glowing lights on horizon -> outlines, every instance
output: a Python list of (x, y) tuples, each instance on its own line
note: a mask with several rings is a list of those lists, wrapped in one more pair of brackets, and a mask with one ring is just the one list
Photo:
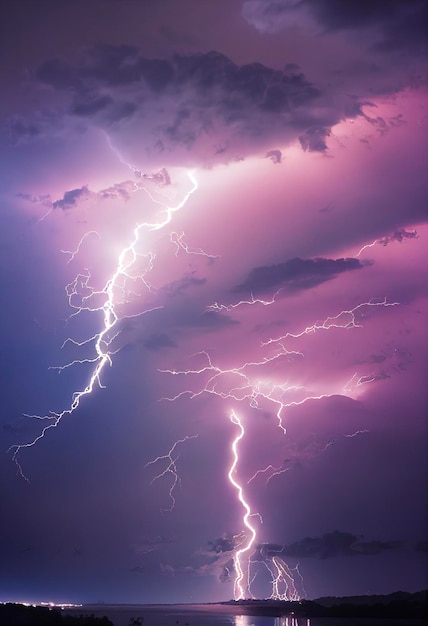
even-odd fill
[(43, 607), (64, 609), (73, 608), (78, 608), (83, 606), (83, 604), (63, 603), (57, 603), (50, 601), (49, 602), (43, 601), (38, 602), (32, 601), (27, 601), (0, 601), (0, 604), (17, 604), (29, 607)]

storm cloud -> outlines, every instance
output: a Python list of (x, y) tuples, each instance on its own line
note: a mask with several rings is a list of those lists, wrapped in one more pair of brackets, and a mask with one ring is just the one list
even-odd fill
[(327, 259), (323, 258), (311, 259), (295, 258), (279, 264), (254, 268), (244, 282), (235, 287), (234, 291), (240, 293), (261, 293), (281, 288), (286, 288), (293, 291), (308, 289), (334, 278), (341, 273), (361, 269), (365, 266), (356, 258), (338, 259)]

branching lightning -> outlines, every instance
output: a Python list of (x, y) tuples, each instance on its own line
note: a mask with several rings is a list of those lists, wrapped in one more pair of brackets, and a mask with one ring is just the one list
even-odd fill
[[(167, 170), (158, 174), (143, 174), (140, 169), (127, 162), (106, 136), (110, 149), (133, 172), (132, 190), (145, 192), (150, 199), (162, 208), (155, 222), (138, 222), (134, 228), (128, 244), (124, 246), (118, 256), (115, 269), (102, 287), (97, 289), (92, 283), (93, 278), (89, 269), (82, 270), (64, 289), (72, 312), (68, 320), (84, 312), (96, 312), (102, 315), (101, 329), (86, 340), (78, 341), (70, 337), (65, 340), (62, 347), (69, 345), (77, 347), (91, 346), (94, 351), (93, 356), (72, 360), (64, 365), (51, 367), (61, 373), (72, 366), (85, 364), (91, 366), (89, 381), (83, 389), (74, 393), (69, 407), (60, 412), (50, 412), (46, 415), (27, 415), (44, 423), (38, 435), (29, 442), (12, 446), (14, 459), (19, 474), (28, 482), (19, 462), (21, 450), (34, 446), (52, 428), (56, 428), (64, 417), (76, 411), (84, 397), (91, 394), (97, 386), (103, 389), (102, 376), (107, 365), (112, 365), (112, 358), (118, 350), (114, 343), (120, 332), (120, 322), (125, 318), (147, 314), (162, 307), (147, 308), (133, 315), (126, 315), (121, 312), (121, 307), (133, 293), (129, 286), (139, 281), (149, 293), (156, 292), (148, 278), (156, 258), (154, 252), (149, 250), (143, 255), (137, 250), (144, 234), (163, 230), (170, 224), (175, 213), (182, 209), (199, 186), (193, 171), (187, 172), (191, 187), (177, 205), (169, 206), (155, 197), (146, 185), (147, 181), (154, 181), (166, 187), (170, 182)], [(287, 408), (356, 389), (362, 385), (379, 380), (383, 376), (374, 374), (359, 376), (356, 372), (347, 383), (338, 384), (327, 393), (319, 393), (286, 380), (274, 381), (268, 376), (261, 378), (259, 371), (282, 360), (288, 363), (304, 358), (304, 352), (290, 349), (285, 344), (297, 341), (305, 336), (334, 329), (348, 330), (363, 327), (358, 317), (374, 307), (394, 307), (400, 303), (372, 299), (316, 322), (297, 332), (289, 332), (262, 342), (260, 347), (264, 355), (229, 368), (220, 367), (205, 349), (195, 355), (203, 359), (203, 365), (194, 369), (159, 369), (160, 372), (195, 381), (194, 385), (165, 400), (171, 402), (187, 395), (191, 399), (206, 394), (240, 403), (245, 400), (252, 409), (260, 409), (265, 404), (274, 409), (279, 429), (285, 435), (284, 413)], [(251, 587), (256, 575), (251, 576), (252, 551), (256, 548), (257, 530), (251, 519), (258, 514), (252, 512), (237, 473), (239, 461), (239, 445), (245, 434), (244, 424), (233, 409), (229, 416), (231, 423), (239, 429), (231, 444), (232, 460), (227, 476), (236, 493), (243, 510), (242, 522), (245, 529), (245, 538), (234, 548), (234, 564), (235, 568), (234, 595), (237, 600), (252, 596)], [(281, 600), (298, 600), (300, 596), (296, 586), (296, 576), (303, 582), (298, 567), (290, 568), (279, 554), (267, 555), (261, 550), (264, 564), (270, 572), (272, 588), (271, 598)], [(170, 506), (163, 511), (173, 511), (176, 502), (175, 491), (181, 481), (177, 467), (180, 446), (199, 435), (188, 435), (174, 443), (168, 452), (148, 462), (145, 467), (160, 467), (161, 471), (152, 478), (151, 484), (168, 477), (172, 482), (168, 492)], [(270, 299), (252, 298), (227, 305), (215, 302), (206, 309), (218, 313), (227, 312), (246, 306), (271, 306), (277, 302), (281, 289), (278, 289)], [(181, 253), (201, 256), (212, 262), (219, 257), (186, 244), (184, 231), (167, 233), (177, 256)], [(272, 464), (258, 470), (246, 481), (247, 486), (260, 476), (266, 476), (266, 484), (274, 477), (289, 471), (292, 467), (286, 459), (279, 467)], [(91, 230), (83, 235), (74, 250), (61, 250), (68, 258), (67, 265), (74, 260), (90, 237), (102, 238), (97, 231)], [(416, 236), (416, 231), (409, 233), (405, 231), (386, 238), (376, 240), (362, 247), (356, 256), (377, 244), (387, 245), (390, 240)], [(368, 431), (360, 430), (343, 436), (351, 438)], [(335, 442), (329, 441), (322, 452)]]
[(418, 234), (416, 230), (408, 231), (404, 229), (400, 229), (392, 234), (373, 240), (371, 243), (363, 245), (360, 249), (355, 255), (355, 257), (359, 257), (366, 249), (370, 249), (377, 245), (387, 246), (390, 243), (394, 241), (401, 243), (407, 239), (413, 239), (418, 237)]
[[(140, 256), (137, 251), (137, 245), (143, 232), (158, 231), (164, 228), (171, 222), (173, 215), (185, 205), (198, 186), (194, 172), (189, 170), (188, 175), (191, 186), (180, 202), (175, 206), (168, 206), (158, 201), (162, 206), (162, 214), (156, 222), (140, 222), (135, 227), (129, 244), (122, 249), (117, 259), (116, 268), (101, 290), (97, 290), (90, 285), (91, 275), (89, 270), (78, 274), (74, 280), (66, 286), (66, 292), (70, 306), (76, 311), (71, 315), (77, 315), (83, 311), (98, 312), (102, 313), (102, 327), (100, 331), (90, 338), (80, 343), (71, 339), (67, 340), (79, 346), (88, 343), (93, 343), (95, 351), (94, 358), (77, 360), (58, 368), (60, 371), (75, 364), (90, 363), (93, 367), (88, 383), (83, 389), (74, 393), (72, 401), (68, 408), (60, 412), (51, 412), (46, 416), (31, 415), (30, 417), (48, 422), (37, 436), (29, 442), (12, 446), (13, 452), (13, 459), (17, 466), (18, 474), (28, 481), (19, 462), (19, 455), (22, 450), (33, 446), (44, 437), (48, 430), (56, 428), (64, 417), (73, 413), (79, 406), (82, 399), (93, 392), (95, 387), (103, 388), (101, 376), (106, 366), (112, 364), (112, 355), (116, 352), (110, 348), (119, 331), (118, 325), (121, 319), (117, 307), (117, 293), (123, 292), (126, 281), (135, 279), (131, 271)], [(64, 251), (71, 255), (70, 261), (77, 254), (83, 241), (91, 233), (87, 233), (80, 241), (75, 251)], [(154, 258), (150, 251), (147, 256), (149, 262), (145, 274), (149, 271)], [(144, 310), (136, 315), (143, 315), (153, 309)], [(145, 282), (147, 288), (149, 283)]]
[(211, 305), (207, 306), (207, 311), (224, 311), (229, 312), (234, 309), (238, 308), (245, 305), (251, 306), (253, 305), (260, 304), (264, 306), (269, 306), (275, 303), (277, 297), (281, 290), (282, 289), (278, 289), (274, 294), (270, 300), (266, 300), (259, 298), (254, 298), (253, 293), (250, 300), (242, 300), (233, 304), (228, 305), (220, 304), (216, 302)]
[(193, 435), (191, 436), (187, 436), (175, 442), (167, 454), (159, 456), (149, 462), (145, 466), (146, 468), (150, 466), (165, 463), (165, 468), (151, 480), (151, 484), (168, 475), (172, 476), (172, 483), (169, 492), (169, 496), (171, 503), (170, 507), (161, 510), (171, 512), (174, 508), (176, 501), (174, 496), (174, 492), (177, 486), (181, 483), (181, 479), (178, 473), (176, 464), (180, 454), (175, 452), (179, 445), (184, 443), (189, 440), (197, 438), (199, 435)]
[(176, 247), (175, 256), (177, 256), (181, 250), (188, 255), (193, 255), (202, 256), (206, 258), (212, 263), (215, 259), (221, 258), (217, 255), (209, 254), (205, 252), (200, 248), (192, 248), (188, 246), (184, 239), (185, 235), (184, 232), (179, 233), (175, 232), (170, 233), (170, 240)]
[(237, 574), (234, 587), (236, 600), (246, 598), (245, 593), (250, 593), (249, 588), (250, 582), (247, 578), (247, 586), (243, 584), (244, 575), (242, 563), (243, 556), (251, 551), (257, 536), (256, 529), (250, 524), (251, 511), (250, 507), (244, 497), (243, 489), (235, 477), (236, 468), (239, 460), (238, 445), (246, 433), (241, 421), (233, 410), (230, 415), (231, 422), (239, 427), (239, 432), (232, 444), (232, 448), (233, 460), (228, 475), (228, 479), (237, 491), (239, 500), (245, 511), (243, 518), (243, 524), (248, 530), (250, 535), (244, 547), (238, 549), (235, 553), (234, 561)]
[(389, 303), (385, 297), (381, 300), (377, 301), (373, 299), (359, 304), (351, 309), (342, 311), (336, 315), (327, 317), (323, 322), (316, 322), (297, 333), (293, 333), (289, 332), (284, 335), (277, 338), (271, 338), (261, 345), (267, 345), (285, 340), (290, 338), (294, 339), (298, 339), (306, 335), (314, 333), (321, 330), (328, 330), (332, 328), (339, 328), (347, 330), (353, 328), (361, 328), (362, 324), (358, 323), (356, 314), (365, 307), (390, 307), (399, 305), (398, 301)]
[(86, 232), (81, 238), (75, 250), (74, 251), (64, 250), (60, 250), (61, 253), (70, 255), (70, 257), (67, 262), (67, 264), (68, 264), (73, 261), (76, 256), (80, 251), (82, 245), (85, 240), (92, 235), (94, 235), (99, 239), (101, 238), (98, 232), (93, 230)]
[[(206, 394), (239, 402), (246, 400), (251, 408), (260, 409), (263, 401), (274, 407), (279, 428), (285, 435), (286, 431), (282, 415), (287, 408), (300, 405), (311, 400), (317, 400), (350, 391), (369, 381), (369, 377), (360, 377), (356, 375), (348, 382), (342, 382), (328, 393), (314, 394), (300, 385), (294, 385), (288, 382), (280, 383), (268, 379), (263, 379), (253, 373), (280, 359), (286, 359), (289, 363), (298, 358), (304, 358), (304, 354), (297, 350), (289, 350), (285, 345), (286, 341), (298, 340), (305, 336), (334, 329), (355, 329), (363, 327), (359, 317), (365, 315), (365, 310), (398, 306), (399, 302), (389, 302), (384, 298), (380, 300), (372, 299), (330, 316), (295, 333), (289, 332), (280, 337), (270, 339), (261, 344), (261, 348), (271, 352), (253, 361), (248, 361), (234, 368), (223, 368), (214, 362), (210, 354), (206, 351), (198, 352), (194, 357), (203, 358), (204, 362), (200, 367), (185, 369), (165, 369), (160, 371), (171, 375), (196, 380), (196, 385), (181, 391), (175, 396), (162, 399), (171, 402), (188, 395), (190, 399)], [(228, 474), (228, 479), (237, 491), (239, 501), (244, 509), (243, 523), (248, 531), (248, 538), (244, 546), (236, 549), (234, 558), (236, 574), (234, 589), (236, 599), (252, 597), (250, 567), (252, 562), (250, 552), (254, 548), (257, 535), (255, 527), (250, 523), (251, 511), (243, 492), (242, 486), (235, 477), (236, 470), (239, 459), (238, 446), (245, 433), (244, 427), (236, 412), (231, 411), (230, 420), (239, 427), (239, 432), (232, 443), (233, 461)], [(263, 562), (271, 574), (272, 588), (271, 598), (283, 600), (295, 600), (301, 597), (296, 585), (296, 578), (300, 578), (299, 588), (304, 590), (302, 578), (298, 567), (290, 568), (278, 554), (273, 557), (265, 555)], [(260, 475), (267, 476), (267, 482), (273, 478), (290, 470), (292, 466), (285, 461), (280, 467), (272, 464), (255, 472), (246, 482), (250, 484)], [(326, 443), (317, 453), (322, 453), (335, 443), (335, 439)], [(344, 436), (353, 437), (366, 432), (361, 430)], [(257, 301), (253, 299), (249, 303), (270, 304), (274, 302)], [(224, 305), (215, 305), (216, 310), (227, 310)], [(247, 560), (246, 571), (242, 563)], [(247, 303), (242, 302), (235, 306), (240, 306)], [(276, 347), (272, 355), (272, 347)]]

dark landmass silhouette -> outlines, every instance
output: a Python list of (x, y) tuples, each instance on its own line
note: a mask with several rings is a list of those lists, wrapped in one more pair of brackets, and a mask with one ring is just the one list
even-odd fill
[[(117, 605), (101, 604), (70, 608), (62, 611), (45, 607), (26, 606), (12, 603), (0, 605), (0, 626), (114, 626), (108, 617), (96, 617), (92, 611), (105, 613), (121, 611), (138, 610), (140, 615), (147, 617), (176, 609), (196, 616), (219, 611), (236, 615), (275, 617), (288, 616), (307, 618), (381, 618), (428, 619), (428, 589), (417, 593), (397, 592), (387, 595), (336, 597), (323, 597), (315, 600), (285, 601), (266, 599), (252, 599), (193, 605), (186, 604), (162, 605)], [(130, 619), (130, 625), (141, 626), (144, 622), (144, 617)]]
[(428, 589), (416, 593), (398, 592), (387, 595), (358, 596), (344, 597), (325, 597), (314, 600), (291, 601), (293, 602), (270, 600), (244, 600), (223, 602), (222, 605), (245, 607), (246, 614), (253, 615), (280, 616), (293, 615), (297, 617), (337, 617), (380, 618), (428, 618)]
[(20, 604), (10, 603), (0, 604), (0, 625), (5, 626), (114, 626), (112, 622), (106, 617), (96, 617), (92, 615), (84, 615), (82, 610), (82, 615), (72, 616), (63, 614), (60, 610), (48, 607), (34, 606), (28, 606)]

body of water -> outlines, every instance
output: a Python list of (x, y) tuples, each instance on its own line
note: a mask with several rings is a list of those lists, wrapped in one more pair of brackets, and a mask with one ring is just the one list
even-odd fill
[(113, 622), (114, 626), (128, 626), (139, 624), (143, 626), (424, 626), (424, 620), (414, 619), (401, 619), (319, 618), (274, 617), (242, 615), (243, 608), (219, 605), (122, 605), (85, 605), (84, 607), (69, 609), (63, 611), (71, 615), (90, 614), (101, 617), (106, 616)]

